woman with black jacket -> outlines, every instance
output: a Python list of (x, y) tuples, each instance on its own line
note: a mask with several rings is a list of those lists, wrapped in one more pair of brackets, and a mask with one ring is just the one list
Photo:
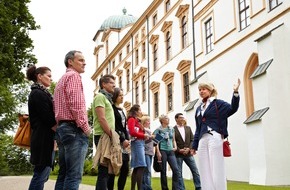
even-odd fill
[[(115, 131), (119, 134), (120, 138), (120, 142), (122, 149), (122, 154), (123, 164), (120, 170), (120, 172), (118, 180), (118, 190), (123, 190), (125, 186), (127, 178), (129, 171), (129, 154), (128, 149), (130, 144), (128, 130), (127, 132), (126, 125), (127, 127), (126, 117), (120, 104), (124, 103), (123, 102), (123, 93), (122, 89), (118, 88), (115, 88), (114, 91), (112, 99), (113, 103), (112, 107), (113, 107), (114, 111), (115, 121)], [(114, 183), (115, 175), (111, 174), (110, 173), (107, 187), (108, 185), (108, 190), (113, 190), (114, 188)]]
[(33, 64), (33, 66), (29, 67), (26, 74), (28, 79), (34, 82), (31, 86), (31, 91), (29, 97), (28, 103), (29, 117), (32, 130), (30, 151), (31, 153), (30, 161), (34, 166), (34, 173), (30, 183), (29, 190), (41, 190), (44, 188), (44, 184), (48, 179), (51, 169), (53, 161), (54, 147), (54, 136), (56, 128), (56, 122), (53, 109), (53, 100), (51, 95), (47, 89), (51, 84), (51, 70), (47, 67), (40, 67), (36, 68)]

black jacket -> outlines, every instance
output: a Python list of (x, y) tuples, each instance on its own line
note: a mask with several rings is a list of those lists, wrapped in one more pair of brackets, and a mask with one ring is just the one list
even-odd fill
[(128, 132), (126, 128), (127, 124), (127, 120), (125, 118), (125, 126), (123, 126), (122, 122), (122, 118), (119, 112), (119, 110), (123, 112), (124, 116), (125, 116), (125, 115), (122, 109), (121, 108), (117, 108), (114, 104), (112, 106), (114, 111), (115, 121), (115, 131), (119, 134), (120, 138), (120, 141), (121, 143), (126, 140), (129, 140), (129, 136)]
[(28, 105), (29, 113), (29, 117), (32, 130), (31, 141), (31, 149), (30, 147), (31, 155), (30, 160), (31, 164), (41, 166), (52, 166), (52, 154), (54, 146), (54, 136), (55, 132), (51, 129), (56, 123), (55, 117), (54, 115), (52, 98), (46, 93), (42, 90), (37, 88), (33, 88), (29, 96)]

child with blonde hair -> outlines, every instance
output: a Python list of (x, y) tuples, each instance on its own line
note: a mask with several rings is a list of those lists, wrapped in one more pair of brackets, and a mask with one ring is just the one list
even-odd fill
[[(148, 138), (150, 139), (145, 140), (145, 158), (147, 166), (145, 169), (143, 176), (143, 182), (142, 189), (145, 190), (152, 190), (151, 183), (151, 170), (152, 160), (154, 153), (153, 141), (152, 138)], [(150, 136), (151, 136), (150, 123), (150, 117), (146, 115), (145, 115), (141, 117), (141, 124), (143, 127), (145, 131), (145, 134), (147, 134)]]

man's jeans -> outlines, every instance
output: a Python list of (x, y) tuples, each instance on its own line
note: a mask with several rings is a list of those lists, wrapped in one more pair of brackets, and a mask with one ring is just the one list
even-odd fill
[(34, 169), (34, 173), (30, 183), (29, 190), (42, 190), (44, 187), (44, 183), (48, 180), (51, 169), (51, 167), (47, 166), (35, 166)]
[(88, 148), (88, 138), (83, 132), (81, 128), (78, 128), (75, 124), (68, 122), (70, 123), (61, 123), (56, 130), (56, 138), (59, 150), (59, 172), (55, 187), (55, 190), (62, 190), (66, 189), (73, 190), (78, 190), (82, 178), (83, 172), (84, 163)]
[(178, 167), (174, 151), (167, 151), (161, 150), (162, 159), (162, 163), (161, 180), (161, 186), (162, 190), (168, 190), (167, 179), (167, 173), (166, 175), (167, 169), (167, 162), (168, 162), (172, 170), (173, 175), (172, 176), (172, 190), (179, 190), (178, 184), (179, 178), (179, 177), (181, 174)]
[(176, 157), (179, 169), (181, 173), (181, 174), (179, 178), (179, 184), (180, 190), (185, 190), (184, 181), (183, 182), (182, 168), (183, 160), (190, 169), (193, 177), (193, 180), (195, 187), (196, 190), (200, 190), (201, 188), (200, 177), (195, 161), (193, 156), (189, 156), (187, 157)]
[(152, 190), (151, 183), (151, 173), (152, 161), (152, 157), (154, 156), (145, 154), (145, 159), (147, 167), (145, 168), (143, 176), (143, 182), (142, 189), (145, 190)]

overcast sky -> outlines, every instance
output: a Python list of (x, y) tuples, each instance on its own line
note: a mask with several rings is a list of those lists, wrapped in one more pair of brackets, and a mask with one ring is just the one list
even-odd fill
[(63, 61), (66, 53), (71, 50), (79, 50), (83, 52), (86, 60), (86, 70), (82, 77), (84, 85), (87, 106), (89, 106), (93, 98), (94, 83), (92, 82), (91, 77), (96, 69), (93, 52), (95, 45), (92, 39), (104, 20), (110, 16), (115, 15), (121, 15), (124, 7), (127, 9), (127, 14), (131, 14), (136, 17), (140, 16), (150, 4), (153, 0), (71, 0), (31, 0), (29, 7), (30, 12), (34, 17), (37, 24), (41, 26), (41, 29), (36, 31), (30, 31), (30, 36), (34, 42), (34, 53), (38, 61), (37, 66), (48, 66), (52, 71), (52, 78), (56, 83), (65, 72), (65, 66)]

